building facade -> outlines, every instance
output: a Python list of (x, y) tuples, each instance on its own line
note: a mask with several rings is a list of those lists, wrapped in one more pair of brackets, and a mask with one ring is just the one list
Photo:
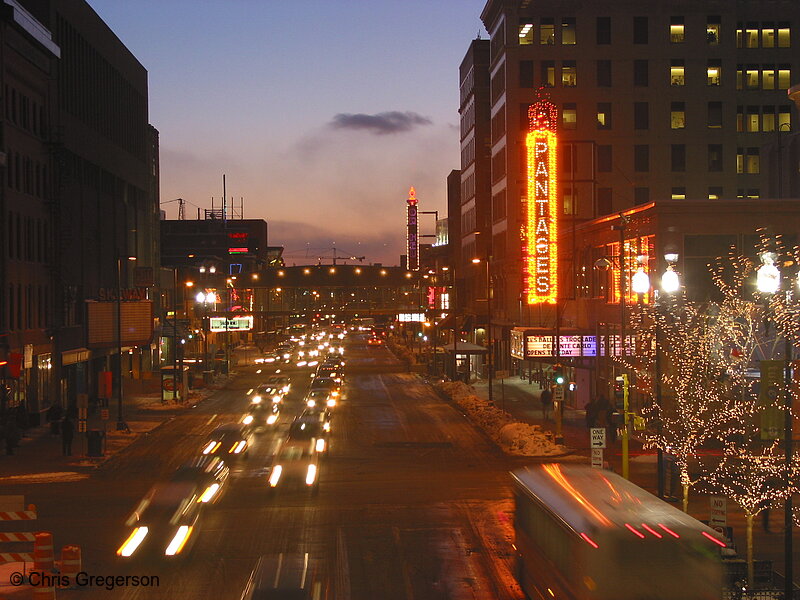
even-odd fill
[[(598, 3), (553, 2), (539, 3), (528, 0), (488, 0), (480, 17), (490, 35), (487, 95), (490, 102), (490, 197), (476, 196), (477, 202), (491, 207), (493, 306), (496, 345), (502, 347), (509, 342), (509, 326), (556, 328), (564, 305), (529, 304), (523, 300), (523, 248), (520, 233), (525, 224), (523, 211), (528, 191), (526, 138), (530, 105), (544, 98), (557, 107), (557, 173), (552, 178), (556, 188), (560, 226), (559, 279), (563, 298), (574, 297), (581, 224), (652, 202), (684, 202), (688, 213), (696, 202), (719, 199), (758, 201), (799, 196), (797, 113), (787, 93), (800, 77), (800, 4), (786, 0), (687, 3), (666, 1), (646, 5), (626, 0)], [(752, 222), (740, 222), (741, 232), (752, 230)], [(497, 357), (499, 368), (504, 368), (507, 352)]]

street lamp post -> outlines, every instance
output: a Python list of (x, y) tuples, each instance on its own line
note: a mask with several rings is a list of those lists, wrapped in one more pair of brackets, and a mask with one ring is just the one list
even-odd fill
[[(116, 363), (117, 371), (117, 397), (118, 401), (117, 422), (116, 427), (117, 431), (123, 431), (128, 429), (123, 414), (123, 398), (124, 394), (123, 390), (122, 371), (122, 344), (121, 309), (122, 299), (121, 270), (122, 256), (118, 254), (117, 259), (117, 270), (116, 277), (117, 291), (116, 315), (117, 359)], [(128, 261), (136, 261), (136, 256), (127, 256)]]
[(487, 319), (487, 362), (488, 384), (488, 399), (491, 404), (493, 401), (493, 369), (494, 365), (493, 348), (492, 321), (492, 310), (491, 297), (492, 293), (491, 278), (491, 256), (487, 256), (485, 260), (478, 258), (473, 258), (472, 263), (477, 264), (484, 261), (485, 267), (486, 285)]
[[(787, 491), (784, 507), (784, 550), (785, 558), (784, 575), (785, 589), (784, 596), (788, 599), (793, 598), (794, 585), (793, 580), (793, 509), (792, 486), (792, 459), (793, 455), (792, 440), (793, 433), (792, 412), (791, 371), (791, 360), (792, 350), (790, 336), (785, 333), (784, 338), (784, 443), (786, 479), (785, 483)], [(775, 257), (772, 253), (765, 253), (761, 255), (762, 264), (757, 271), (757, 290), (764, 294), (774, 294), (780, 291), (780, 273), (774, 263)], [(784, 293), (791, 295), (791, 288)]]

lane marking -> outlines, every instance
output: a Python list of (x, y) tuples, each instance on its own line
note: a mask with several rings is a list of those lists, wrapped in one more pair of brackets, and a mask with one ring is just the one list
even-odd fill
[(206, 424), (207, 425), (211, 424), (216, 418), (218, 416), (217, 414), (213, 414), (209, 419)]

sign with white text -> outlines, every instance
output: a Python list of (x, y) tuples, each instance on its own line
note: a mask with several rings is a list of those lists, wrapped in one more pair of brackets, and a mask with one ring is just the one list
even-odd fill
[(210, 317), (210, 332), (217, 332), (248, 331), (253, 329), (253, 316), (242, 316), (240, 317), (233, 317), (227, 319), (223, 317)]
[(590, 428), (590, 439), (591, 443), (590, 447), (593, 449), (601, 449), (606, 448), (606, 428), (595, 428)]

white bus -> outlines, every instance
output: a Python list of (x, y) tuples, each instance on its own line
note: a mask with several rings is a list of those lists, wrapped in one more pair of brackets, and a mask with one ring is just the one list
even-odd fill
[(512, 472), (516, 509), (514, 526), (518, 582), (528, 598), (540, 600), (718, 600), (722, 597), (723, 575), (720, 551), (725, 544), (714, 530), (614, 473), (577, 465), (543, 464)]

